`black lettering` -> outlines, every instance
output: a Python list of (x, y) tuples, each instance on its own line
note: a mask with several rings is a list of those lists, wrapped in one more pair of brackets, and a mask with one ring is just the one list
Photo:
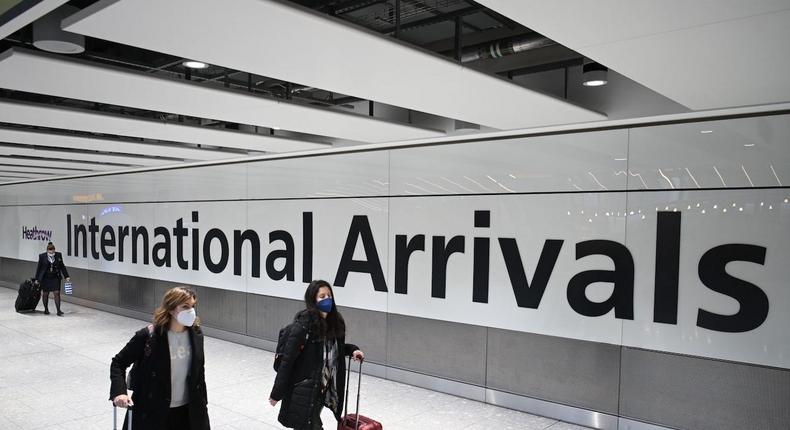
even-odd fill
[[(154, 264), (159, 267), (165, 266), (167, 267), (171, 267), (171, 246), (169, 230), (164, 227), (156, 227), (154, 230), (154, 239), (155, 241), (157, 236), (162, 236), (163, 240), (160, 242), (154, 244), (152, 252), (152, 256)], [(164, 251), (161, 256), (160, 255), (160, 251)]]
[(121, 262), (124, 260), (124, 238), (129, 236), (129, 226), (125, 226), (121, 227), (118, 227), (118, 261)]
[(242, 266), (241, 262), (242, 258), (242, 247), (244, 241), (249, 241), (251, 252), (251, 275), (256, 278), (260, 278), (260, 257), (261, 253), (260, 246), (260, 240), (258, 234), (253, 230), (246, 230), (242, 232), (239, 230), (234, 230), (234, 275), (240, 276), (242, 273)]
[(654, 293), (654, 321), (660, 323), (677, 324), (680, 249), (681, 217), (681, 212), (658, 212), (657, 217), (656, 242), (656, 251)]
[(136, 264), (138, 260), (137, 255), (138, 257), (138, 237), (142, 237), (142, 246), (143, 264), (148, 266), (149, 262), (149, 237), (148, 232), (146, 227), (140, 226), (132, 226), (132, 263)]
[[(192, 230), (192, 270), (195, 271), (199, 270), (199, 260), (200, 262), (199, 253), (200, 246), (199, 237), (199, 229), (195, 227)], [(191, 215), (193, 224), (197, 224), (199, 220), (199, 215), (198, 211), (192, 211)]]
[[(633, 319), (634, 264), (632, 256), (625, 246), (617, 242), (605, 240), (592, 240), (576, 243), (576, 260), (588, 256), (598, 254), (610, 257), (614, 263), (614, 270), (591, 270), (578, 273), (569, 282), (567, 292), (567, 298), (571, 307), (579, 314), (592, 317), (604, 315), (614, 308), (616, 318), (623, 319)], [(613, 283), (613, 291), (611, 296), (603, 302), (599, 303), (590, 301), (586, 296), (586, 290), (589, 285), (598, 282), (604, 282)]]
[(183, 256), (183, 239), (188, 233), (188, 229), (183, 227), (183, 218), (179, 218), (176, 222), (176, 226), (173, 230), (173, 236), (176, 240), (176, 259), (177, 263), (180, 268), (185, 270), (189, 268), (188, 263)]
[(411, 254), (416, 251), (425, 251), (425, 235), (419, 234), (410, 239), (407, 244), (407, 235), (396, 235), (395, 240), (395, 255), (394, 292), (398, 294), (407, 294), (408, 286), (408, 267)]
[[(473, 302), (480, 303), (488, 303), (489, 289), (490, 247), (490, 239), (486, 238), (474, 237), (473, 242)], [(474, 226), (478, 228), (490, 228), (490, 211), (474, 211)]]
[(769, 301), (764, 291), (752, 283), (733, 277), (726, 272), (726, 264), (735, 261), (744, 261), (764, 265), (765, 260), (766, 248), (760, 246), (744, 244), (724, 244), (708, 250), (701, 258), (698, 267), (698, 274), (701, 281), (707, 288), (730, 297), (739, 302), (740, 308), (734, 315), (722, 315), (699, 309), (697, 319), (697, 326), (711, 330), (732, 333), (740, 333), (756, 329), (766, 320), (769, 310)]
[(80, 235), (82, 238), (82, 253), (83, 257), (87, 257), (87, 231), (85, 225), (79, 224), (81, 225), (74, 225), (74, 236), (75, 240), (74, 247), (74, 253), (75, 257), (79, 257), (80, 253), (79, 254)]
[(109, 247), (115, 247), (115, 235), (113, 227), (109, 225), (105, 225), (102, 229), (100, 237), (101, 237), (101, 254), (105, 261), (113, 261), (115, 257), (114, 252), (108, 252), (106, 248)]
[[(387, 292), (388, 291), (375, 244), (367, 216), (362, 215), (358, 215), (353, 217), (335, 280), (333, 285), (343, 287), (345, 285), (349, 272), (368, 273), (371, 277), (373, 285), (375, 291)], [(366, 257), (366, 260), (354, 260), (353, 257), (358, 238), (361, 238)]]
[[(71, 215), (67, 213), (67, 230), (66, 228), (67, 234), (67, 245), (66, 247), (67, 251), (67, 255), (70, 256), (72, 255), (72, 248), (71, 250), (72, 242), (71, 221)], [(24, 236), (24, 232), (25, 228), (23, 225), (23, 238)]]
[[(227, 239), (223, 232), (220, 229), (212, 228), (207, 233), (204, 239), (203, 250), (204, 258), (206, 267), (213, 273), (221, 273), (226, 268), (229, 256), (229, 247)], [(211, 242), (215, 239), (219, 240), (221, 251), (220, 259), (218, 263), (213, 262), (211, 254)]]
[(455, 236), (445, 245), (445, 236), (434, 236), (432, 239), (432, 284), (431, 297), (440, 298), (445, 298), (446, 292), (446, 281), (447, 263), (450, 256), (454, 253), (464, 253), (465, 239), (463, 236)]
[(303, 282), (308, 283), (312, 281), (313, 251), (313, 216), (312, 212), (302, 212), (303, 228), (303, 261), (302, 266), (303, 278)]
[(98, 241), (96, 239), (96, 233), (98, 233), (99, 229), (95, 222), (95, 217), (92, 217), (90, 223), (90, 227), (89, 225), (88, 231), (90, 232), (91, 252), (93, 259), (98, 260), (100, 256), (99, 252), (97, 248)]
[(541, 301), (564, 241), (563, 240), (549, 239), (545, 241), (533, 276), (531, 286), (527, 279), (516, 239), (512, 238), (500, 238), (499, 241), (517, 305), (523, 308), (537, 309)]
[[(274, 250), (269, 253), (266, 260), (266, 266), (267, 276), (273, 280), (280, 280), (287, 276), (288, 281), (294, 281), (294, 242), (292, 236), (287, 232), (282, 230), (278, 230), (269, 233), (269, 243), (276, 241), (282, 241), (285, 245), (285, 250)], [(286, 259), (282, 270), (277, 270), (275, 266), (276, 259)]]

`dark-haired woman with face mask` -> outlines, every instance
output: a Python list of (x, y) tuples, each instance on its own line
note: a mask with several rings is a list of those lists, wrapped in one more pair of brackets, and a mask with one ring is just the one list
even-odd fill
[[(152, 430), (210, 430), (207, 408), (207, 397), (204, 368), (203, 337), (194, 308), (197, 298), (193, 291), (182, 287), (176, 287), (167, 291), (160, 306), (155, 310), (152, 324), (138, 331), (127, 344), (112, 360), (110, 371), (111, 387), (110, 398), (115, 406), (126, 407), (133, 406), (133, 428)], [(130, 388), (126, 383), (125, 370), (134, 363), (134, 367), (130, 375)], [(127, 389), (134, 390), (131, 399), (127, 394)], [(122, 429), (128, 429), (126, 420)]]
[(325, 280), (315, 280), (308, 285), (304, 298), (306, 308), (296, 315), (282, 354), (280, 365), (270, 397), (269, 402), (273, 406), (282, 400), (278, 419), (280, 423), (289, 428), (314, 430), (323, 428), (320, 416), (321, 410), (325, 406), (331, 410), (339, 422), (344, 402), (345, 372), (345, 356), (351, 356), (358, 361), (364, 360), (364, 353), (355, 345), (345, 343), (345, 321), (337, 309), (332, 288)]

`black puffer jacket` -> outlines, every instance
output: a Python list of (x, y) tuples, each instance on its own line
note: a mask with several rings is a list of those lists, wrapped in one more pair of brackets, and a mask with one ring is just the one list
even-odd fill
[[(321, 373), (324, 362), (324, 340), (317, 335), (317, 328), (314, 321), (315, 317), (305, 310), (297, 314), (295, 319), (297, 323), (286, 341), (281, 362), (270, 397), (275, 400), (282, 400), (278, 420), (283, 425), (290, 428), (308, 426), (311, 422), (314, 402), (318, 400)], [(334, 381), (338, 398), (338, 404), (332, 412), (339, 422), (343, 410), (346, 368), (344, 356), (351, 356), (354, 351), (360, 349), (355, 345), (345, 343), (344, 337), (328, 340), (337, 342), (337, 352), (342, 355), (338, 357), (336, 376)]]
[[(111, 387), (110, 392), (110, 400), (121, 394), (127, 394), (125, 371), (132, 363), (139, 362), (133, 373), (131, 383), (134, 388), (132, 399), (134, 403), (133, 414), (134, 429), (158, 430), (166, 428), (171, 398), (170, 356), (167, 333), (156, 329), (149, 336), (149, 328), (145, 327), (137, 332), (127, 344), (112, 360), (110, 368)], [(192, 350), (192, 358), (187, 381), (189, 396), (189, 409), (190, 429), (195, 430), (210, 430), (207, 408), (207, 393), (205, 383), (203, 337), (201, 330), (197, 327), (190, 327), (188, 331)], [(125, 420), (123, 430), (128, 428)]]

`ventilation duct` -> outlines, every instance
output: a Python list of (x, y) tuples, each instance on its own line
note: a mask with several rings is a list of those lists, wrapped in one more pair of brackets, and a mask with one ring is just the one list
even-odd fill
[(84, 36), (77, 34), (63, 31), (61, 28), (61, 21), (65, 18), (81, 10), (69, 5), (64, 5), (34, 22), (33, 27), (33, 45), (37, 48), (45, 51), (63, 54), (76, 54), (84, 51)]
[(557, 43), (543, 36), (530, 36), (504, 41), (500, 41), (470, 49), (462, 54), (460, 62), (464, 63), (492, 58), (499, 58), (534, 49), (555, 45)]

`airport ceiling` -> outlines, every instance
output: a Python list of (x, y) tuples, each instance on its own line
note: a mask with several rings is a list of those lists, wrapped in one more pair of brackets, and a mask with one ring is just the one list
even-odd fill
[[(790, 38), (790, 0), (622, 2), (616, 0), (547, 2), (532, 0), (232, 0), (9, 0), (0, 4), (0, 183), (144, 167), (239, 158), (264, 154), (429, 139), (449, 136), (774, 103), (790, 102), (790, 57), (782, 55)], [(608, 68), (609, 86), (583, 87), (583, 64), (596, 63)], [(205, 68), (186, 67), (187, 60), (205, 63)]]

